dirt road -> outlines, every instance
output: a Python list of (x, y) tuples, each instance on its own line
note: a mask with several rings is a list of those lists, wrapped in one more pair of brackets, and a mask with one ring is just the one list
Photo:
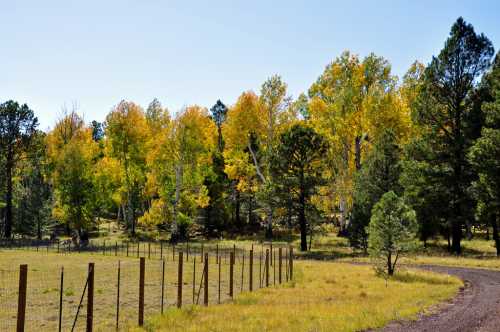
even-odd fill
[(449, 332), (454, 331), (467, 332), (471, 331), (492, 332), (500, 332), (500, 271), (454, 267), (434, 266), (419, 266), (419, 268), (441, 273), (445, 273), (456, 276), (465, 281), (466, 287), (457, 297), (450, 302), (441, 305), (435, 314), (424, 316), (417, 320), (412, 322), (395, 322), (380, 330), (382, 332), (407, 332), (416, 331)]

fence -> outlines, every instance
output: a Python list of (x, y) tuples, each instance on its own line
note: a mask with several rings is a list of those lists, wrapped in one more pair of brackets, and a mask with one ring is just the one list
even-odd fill
[[(103, 243), (99, 245), (91, 245), (86, 251), (93, 253), (92, 262), (84, 266), (71, 264), (56, 271), (23, 264), (18, 270), (0, 269), (0, 331), (14, 331), (34, 330), (41, 331), (92, 331), (94, 325), (104, 330), (117, 329), (136, 324), (143, 325), (145, 316), (163, 312), (169, 307), (191, 305), (210, 305), (229, 301), (239, 293), (280, 284), (293, 278), (293, 251), (292, 247), (261, 246), (257, 250), (231, 247), (182, 244), (178, 246), (169, 246), (163, 243), (134, 243), (133, 247), (128, 243), (110, 245)], [(45, 252), (58, 252), (70, 259), (69, 252), (79, 252), (59, 243), (48, 243), (29, 246), (11, 242), (7, 248)], [(122, 260), (98, 259), (100, 255), (124, 256)]]

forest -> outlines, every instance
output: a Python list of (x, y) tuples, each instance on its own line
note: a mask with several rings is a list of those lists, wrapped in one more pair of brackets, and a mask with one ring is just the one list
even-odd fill
[(391, 232), (376, 222), (390, 215), (403, 215), (408, 222), (407, 234), (426, 243), (430, 239), (443, 236), (451, 253), (461, 254), (461, 239), (473, 237), (473, 229), (485, 230), (492, 238), (500, 255), (500, 54), (496, 54), (490, 40), (460, 17), (453, 25), (441, 51), (426, 64), (415, 61), (402, 78), (392, 74), (390, 61), (377, 54), (359, 55), (346, 51), (334, 58), (304, 93), (293, 98), (287, 90), (287, 84), (280, 75), (271, 75), (257, 91), (243, 91), (233, 105), (217, 100), (211, 108), (191, 105), (179, 110), (168, 110), (156, 98), (148, 105), (140, 105), (129, 100), (116, 101), (102, 122), (84, 120), (76, 104), (63, 109), (58, 120), (49, 131), (40, 130), (35, 111), (28, 105), (12, 100), (0, 101), (0, 238), (52, 238), (71, 235), (83, 246), (105, 220), (115, 220), (133, 239), (143, 229), (154, 230), (174, 242), (192, 238), (236, 238), (260, 234), (271, 240), (291, 232), (300, 236), (300, 250), (308, 251), (314, 234), (329, 225), (334, 225), (340, 236), (347, 237), (352, 247), (365, 252), (378, 244), (368, 235), (377, 231)]

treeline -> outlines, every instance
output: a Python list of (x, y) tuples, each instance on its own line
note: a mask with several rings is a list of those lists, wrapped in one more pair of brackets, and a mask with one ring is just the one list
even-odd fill
[(491, 227), (498, 245), (500, 150), (500, 59), (489, 40), (460, 18), (454, 24), (442, 51), (426, 66), (415, 62), (401, 80), (392, 74), (389, 61), (372, 53), (364, 58), (345, 52), (329, 64), (306, 93), (293, 100), (280, 76), (273, 76), (263, 83), (259, 92), (244, 91), (234, 105), (228, 107), (219, 101), (209, 109), (197, 106), (186, 107), (173, 115), (155, 99), (145, 109), (130, 101), (122, 101), (109, 112), (104, 122), (85, 123), (75, 108), (66, 112), (48, 133), (38, 130), (38, 121), (29, 106), (10, 101), (0, 104), (0, 164), (3, 171), (0, 179), (2, 236), (10, 238), (14, 234), (42, 237), (58, 231), (75, 232), (84, 240), (101, 219), (116, 219), (134, 236), (138, 224), (170, 232), (173, 241), (196, 235), (215, 237), (225, 234), (249, 234), (264, 232), (270, 239), (278, 227), (301, 231), (301, 250), (307, 250), (308, 239), (317, 225), (334, 222), (355, 247), (367, 249), (367, 229), (374, 206), (386, 192), (392, 191), (416, 211), (420, 237), (424, 241), (438, 234), (449, 238), (449, 249), (459, 254), (462, 235), (470, 236), (473, 226)]

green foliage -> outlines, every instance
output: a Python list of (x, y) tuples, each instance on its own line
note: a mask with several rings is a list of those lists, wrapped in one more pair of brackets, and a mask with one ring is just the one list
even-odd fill
[(401, 193), (401, 188), (398, 182), (401, 171), (400, 160), (400, 149), (397, 143), (394, 132), (387, 128), (376, 141), (373, 149), (368, 156), (361, 169), (356, 176), (354, 186), (353, 205), (348, 228), (348, 234), (351, 246), (367, 251), (367, 242), (368, 236), (365, 229), (369, 223), (373, 206), (379, 201), (383, 194), (391, 190), (397, 193)]
[(500, 55), (497, 55), (495, 63), (489, 77), (493, 84), (490, 87), (493, 101), (483, 104), (483, 110), (485, 114), (485, 124), (481, 132), (481, 136), (474, 144), (469, 151), (468, 158), (473, 168), (478, 175), (478, 179), (472, 183), (472, 190), (479, 203), (477, 207), (477, 213), (480, 219), (484, 220), (493, 227), (493, 236), (496, 243), (497, 252), (500, 256), (500, 241), (498, 233), (498, 222), (500, 219), (500, 116)]
[(21, 105), (14, 101), (10, 100), (0, 105), (0, 151), (2, 151), (0, 161), (3, 167), (2, 172), (2, 178), (5, 178), (5, 182), (1, 181), (5, 186), (5, 214), (3, 234), (6, 238), (10, 238), (12, 233), (13, 223), (13, 175), (16, 169), (18, 162), (22, 155), (30, 146), (36, 131), (38, 125), (38, 121), (33, 112), (26, 104)]
[(281, 196), (281, 202), (284, 208), (288, 208), (288, 204), (290, 204), (292, 213), (297, 215), (301, 236), (301, 251), (307, 250), (307, 242), (306, 238), (309, 224), (306, 218), (306, 208), (311, 207), (310, 202), (311, 196), (317, 193), (319, 185), (323, 184), (322, 171), (322, 158), (327, 150), (327, 144), (322, 136), (316, 133), (312, 128), (299, 124), (295, 124), (281, 135), (279, 144), (276, 153), (271, 160), (271, 170), (275, 175), (275, 191), (278, 196)]
[[(445, 217), (451, 227), (451, 232), (453, 241), (452, 246), (454, 253), (459, 254), (461, 250), (462, 227), (465, 225), (469, 231), (474, 203), (466, 191), (474, 178), (474, 173), (466, 159), (466, 153), (473, 140), (470, 129), (478, 124), (470, 122), (477, 118), (471, 116), (473, 109), (472, 98), (474, 94), (477, 80), (489, 66), (493, 51), (492, 43), (482, 34), (476, 34), (472, 26), (459, 18), (453, 26), (443, 49), (438, 56), (434, 57), (425, 70), (423, 86), (420, 90), (414, 114), (416, 122), (422, 129), (422, 136), (417, 139), (422, 147), (418, 152), (427, 152), (411, 156), (414, 161), (423, 165), (415, 165), (409, 169), (421, 169), (425, 171), (421, 178), (423, 185), (436, 186), (444, 196), (442, 206), (448, 213)], [(433, 208), (427, 205), (427, 209)]]
[[(415, 215), (415, 211), (405, 204), (403, 199), (397, 196), (392, 190), (383, 195), (379, 202), (375, 204), (367, 231), (369, 235), (368, 242), (369, 253), (377, 262), (378, 270), (384, 270), (389, 275), (393, 275), (398, 260), (402, 255), (411, 251), (415, 246), (415, 238), (417, 230), (417, 224)], [(385, 268), (380, 267), (385, 265)]]

